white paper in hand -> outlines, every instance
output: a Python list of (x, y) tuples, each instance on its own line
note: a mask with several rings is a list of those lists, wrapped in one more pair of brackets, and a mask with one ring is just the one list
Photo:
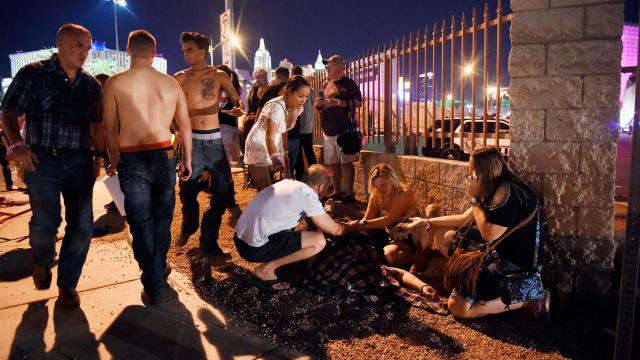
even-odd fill
[(125, 211), (124, 202), (124, 195), (121, 190), (118, 175), (116, 175), (106, 177), (102, 180), (109, 193), (114, 201), (117, 208), (122, 217), (126, 215)]

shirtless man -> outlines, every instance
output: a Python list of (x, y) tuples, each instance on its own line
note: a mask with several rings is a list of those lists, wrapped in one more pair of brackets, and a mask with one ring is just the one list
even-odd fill
[(166, 257), (171, 241), (170, 226), (172, 222), (175, 203), (176, 155), (171, 145), (171, 126), (174, 118), (184, 140), (180, 175), (182, 180), (187, 180), (191, 174), (191, 132), (185, 96), (177, 82), (171, 77), (152, 69), (152, 61), (156, 51), (156, 42), (151, 34), (143, 30), (136, 30), (129, 34), (127, 52), (131, 58), (130, 69), (112, 76), (105, 85), (104, 118), (110, 162), (107, 172), (112, 176), (118, 170), (120, 185), (125, 197), (125, 210), (133, 240), (132, 245), (135, 257), (142, 271), (141, 279), (144, 287), (143, 300), (155, 305), (172, 299), (165, 277)]
[(234, 190), (229, 162), (227, 160), (220, 133), (218, 114), (219, 109), (218, 96), (222, 88), (236, 108), (227, 111), (230, 115), (238, 116), (239, 97), (229, 78), (225, 73), (207, 65), (205, 56), (209, 48), (209, 42), (206, 36), (195, 32), (182, 32), (181, 37), (183, 56), (190, 68), (179, 72), (174, 76), (182, 88), (186, 96), (193, 135), (193, 171), (191, 179), (180, 182), (180, 197), (182, 204), (183, 220), (180, 237), (176, 242), (176, 247), (183, 247), (188, 241), (190, 236), (198, 230), (199, 206), (196, 195), (203, 189), (201, 179), (203, 172), (208, 171), (211, 177), (209, 184), (212, 195), (209, 209), (204, 213), (200, 228), (200, 251), (212, 257), (227, 257), (218, 244), (219, 230), (223, 214), (232, 199)]

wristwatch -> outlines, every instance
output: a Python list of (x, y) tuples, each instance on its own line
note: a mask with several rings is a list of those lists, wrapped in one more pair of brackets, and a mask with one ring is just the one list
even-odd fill
[(365, 228), (367, 226), (369, 222), (367, 222), (369, 221), (365, 219), (360, 222), (364, 225)]

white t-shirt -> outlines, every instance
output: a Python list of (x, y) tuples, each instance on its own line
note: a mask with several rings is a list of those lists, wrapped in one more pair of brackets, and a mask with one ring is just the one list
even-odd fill
[(324, 209), (317, 194), (306, 184), (295, 180), (285, 179), (270, 186), (260, 191), (243, 211), (235, 228), (237, 237), (253, 247), (260, 247), (268, 242), (268, 236), (297, 226), (302, 217), (311, 217), (324, 214)]
[(259, 118), (254, 125), (247, 136), (245, 144), (245, 149), (244, 160), (247, 164), (264, 166), (273, 165), (267, 149), (266, 141), (267, 121), (270, 120), (277, 125), (277, 132), (275, 139), (276, 150), (281, 156), (285, 156), (282, 145), (282, 134), (294, 127), (297, 119), (304, 109), (303, 107), (297, 108), (292, 110), (293, 121), (289, 127), (286, 126), (286, 107), (283, 95), (269, 101), (264, 105)]

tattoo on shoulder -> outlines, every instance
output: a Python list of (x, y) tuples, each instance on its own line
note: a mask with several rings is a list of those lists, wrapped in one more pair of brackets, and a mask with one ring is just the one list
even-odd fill
[(215, 99), (215, 81), (212, 79), (204, 79), (201, 81), (202, 85), (202, 90), (201, 95), (203, 99), (210, 100)]

